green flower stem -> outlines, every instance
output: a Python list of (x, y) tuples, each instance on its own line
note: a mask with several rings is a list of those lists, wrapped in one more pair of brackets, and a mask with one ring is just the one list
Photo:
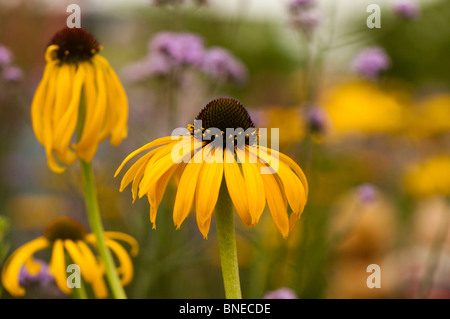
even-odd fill
[(83, 280), (81, 280), (80, 287), (78, 288), (74, 288), (72, 289), (73, 293), (73, 297), (76, 299), (88, 299), (87, 293), (85, 289), (85, 284)]
[(238, 261), (237, 256), (234, 221), (234, 216), (230, 199), (226, 191), (226, 187), (221, 187), (218, 201), (216, 205), (215, 216), (217, 233), (219, 245), (221, 263), (223, 279), (224, 281), (225, 295), (227, 299), (242, 299), (240, 284)]
[[(450, 225), (450, 215), (446, 210), (447, 205), (446, 205), (442, 214), (441, 220), (432, 245), (427, 262), (426, 268), (421, 287), (420, 286), (419, 294), (420, 298), (427, 298), (433, 285), (434, 276), (440, 260), (440, 257)], [(447, 203), (449, 202), (447, 197)]]
[(96, 195), (94, 176), (92, 166), (93, 165), (80, 159), (83, 179), (83, 184), (85, 199), (91, 230), (95, 235), (97, 243), (97, 248), (101, 258), (105, 266), (106, 276), (113, 296), (117, 299), (126, 299), (126, 295), (119, 279), (111, 252), (107, 247), (103, 235), (103, 227)]

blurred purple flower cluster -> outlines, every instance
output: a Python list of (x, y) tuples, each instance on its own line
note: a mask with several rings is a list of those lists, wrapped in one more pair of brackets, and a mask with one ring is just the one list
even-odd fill
[(291, 0), (288, 5), (289, 10), (290, 12), (289, 23), (293, 28), (298, 28), (302, 31), (307, 35), (310, 35), (316, 28), (319, 24), (321, 20), (320, 14), (316, 8), (317, 4), (316, 0)]
[[(186, 2), (185, 0), (152, 0), (152, 2), (153, 4), (158, 6), (171, 5), (180, 5)], [(208, 4), (208, 0), (194, 0), (193, 2), (198, 5), (200, 6), (202, 5), (206, 5)]]
[(238, 83), (244, 82), (247, 77), (247, 70), (243, 63), (234, 57), (232, 53), (222, 47), (205, 48), (203, 38), (198, 35), (190, 33), (160, 32), (153, 37), (148, 46), (148, 53), (146, 57), (140, 61), (134, 62), (125, 67), (124, 72), (125, 78), (132, 82), (139, 81), (154, 77), (163, 76), (168, 76), (181, 69), (192, 68), (201, 72), (216, 80), (227, 80)]
[(13, 55), (11, 51), (6, 47), (0, 44), (0, 69), (1, 75), (4, 81), (13, 83), (21, 81), (23, 78), (23, 74), (22, 70), (18, 67), (12, 64), (13, 59)]
[(386, 70), (390, 67), (391, 61), (389, 57), (383, 48), (379, 47), (368, 47), (361, 50), (355, 58), (352, 63), (353, 70), (357, 73), (371, 80), (377, 79), (381, 72)]
[(418, 18), (420, 15), (420, 8), (417, 2), (409, 0), (400, 0), (395, 3), (393, 7), (393, 10), (396, 15), (400, 17), (408, 20), (412, 20)]
[(264, 294), (263, 299), (298, 299), (297, 295), (296, 294), (292, 289), (285, 287), (275, 290), (271, 291), (269, 291)]
[(365, 183), (360, 185), (356, 188), (356, 192), (359, 199), (362, 204), (369, 204), (373, 202), (376, 198), (378, 193), (377, 188), (373, 185), (369, 183)]
[(52, 274), (51, 274), (49, 270), (49, 266), (44, 262), (40, 260), (33, 260), (40, 265), (40, 270), (36, 274), (32, 274), (27, 270), (25, 266), (22, 266), (19, 273), (19, 283), (23, 286), (27, 286), (33, 284), (37, 284), (46, 285), (54, 282), (54, 278)]
[(312, 133), (321, 134), (326, 134), (329, 129), (331, 122), (331, 121), (327, 112), (324, 108), (317, 106), (315, 106), (311, 108), (311, 109), (307, 114), (307, 120), (308, 126), (310, 130)]

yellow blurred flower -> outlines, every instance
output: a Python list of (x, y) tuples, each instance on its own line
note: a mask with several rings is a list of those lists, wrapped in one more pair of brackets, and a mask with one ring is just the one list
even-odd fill
[[(259, 121), (258, 126), (267, 128), (279, 128), (279, 140), (280, 146), (288, 146), (300, 141), (304, 138), (307, 129), (306, 127), (304, 114), (300, 112), (299, 108), (295, 107), (270, 107), (258, 112)], [(269, 140), (271, 131), (271, 130), (267, 131)]]
[[(104, 265), (96, 258), (88, 244), (96, 246), (96, 240), (94, 234), (88, 234), (83, 226), (69, 217), (61, 217), (51, 222), (47, 227), (43, 235), (19, 247), (6, 261), (3, 267), (1, 275), (3, 286), (11, 295), (19, 297), (25, 295), (25, 289), (19, 285), (19, 270), (24, 266), (31, 275), (39, 273), (42, 264), (34, 261), (33, 255), (40, 250), (51, 247), (52, 253), (49, 269), (61, 291), (67, 294), (71, 294), (72, 290), (67, 284), (66, 259), (65, 254), (67, 253), (71, 260), (80, 267), (80, 273), (84, 280), (91, 285), (96, 298), (106, 298), (108, 294), (107, 286), (104, 280)], [(128, 253), (116, 240), (124, 241), (131, 245), (131, 255), (135, 256), (138, 252), (138, 244), (134, 238), (124, 233), (118, 232), (104, 232), (106, 244), (116, 256), (120, 264), (117, 270), (121, 277), (121, 284), (126, 285), (131, 282), (133, 275), (133, 264)]]
[(418, 197), (425, 197), (435, 195), (450, 196), (450, 155), (438, 155), (427, 160), (410, 166), (407, 170), (404, 177), (404, 185), (406, 190), (411, 194)]
[(396, 98), (396, 94), (386, 92), (374, 83), (360, 81), (345, 83), (333, 88), (325, 93), (321, 99), (320, 104), (327, 110), (332, 123), (333, 131), (336, 135), (359, 134), (396, 133), (404, 128), (404, 119), (405, 113), (403, 107)]
[[(127, 134), (128, 103), (124, 90), (117, 76), (105, 58), (97, 54), (102, 48), (90, 33), (81, 28), (65, 28), (54, 35), (45, 53), (46, 65), (42, 79), (35, 93), (32, 103), (31, 110), (33, 129), (37, 139), (45, 148), (48, 165), (54, 172), (61, 173), (66, 169), (56, 160), (55, 155), (63, 164), (71, 164), (78, 158), (87, 162), (91, 161), (97, 149), (99, 143), (111, 135), (110, 143), (117, 146)], [(72, 137), (77, 130), (78, 135), (78, 143), (71, 145)]]
[(430, 97), (415, 107), (411, 113), (410, 129), (413, 134), (420, 137), (426, 137), (438, 134), (446, 133), (450, 132), (450, 94), (439, 94)]

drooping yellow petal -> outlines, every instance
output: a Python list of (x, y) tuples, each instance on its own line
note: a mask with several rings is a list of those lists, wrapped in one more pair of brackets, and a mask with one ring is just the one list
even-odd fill
[(76, 70), (76, 66), (73, 64), (63, 64), (57, 67), (58, 73), (54, 75), (56, 79), (55, 104), (52, 116), (52, 124), (55, 128), (63, 115), (69, 106), (72, 97), (72, 93), (73, 79), (75, 75)]
[[(196, 188), (196, 215), (199, 228), (205, 228), (205, 223), (211, 220), (211, 216), (219, 196), (219, 192), (223, 177), (223, 170), (224, 168), (223, 163), (219, 163), (214, 161), (210, 162), (210, 160), (213, 156), (212, 152), (219, 152), (219, 154), (223, 154), (223, 148), (217, 148), (207, 151), (205, 146), (205, 162), (200, 171)], [(202, 232), (204, 237), (206, 238), (205, 233)], [(221, 159), (223, 160), (223, 155), (221, 155)], [(213, 144), (211, 142), (208, 146)]]
[[(244, 150), (237, 148), (236, 152), (238, 158), (241, 163), (242, 170), (244, 175), (245, 184), (247, 189), (249, 208), (250, 213), (252, 220), (251, 224), (255, 224), (258, 222), (261, 215), (265, 207), (265, 192), (262, 179), (257, 165), (250, 163), (250, 158), (247, 157)], [(256, 159), (252, 158), (252, 162), (256, 163)], [(250, 156), (253, 154), (247, 154)]]
[(146, 150), (165, 144), (172, 142), (172, 138), (173, 137), (169, 136), (167, 137), (163, 137), (155, 140), (149, 143), (134, 151), (126, 157), (119, 167), (116, 171), (114, 177), (116, 177), (120, 172), (124, 165), (132, 158), (138, 154)]
[(76, 150), (78, 156), (86, 162), (90, 162), (94, 156), (100, 141), (100, 133), (104, 125), (104, 120), (106, 111), (107, 99), (107, 90), (103, 73), (91, 65), (86, 65), (86, 78), (84, 87), (85, 109), (85, 116), (83, 128), (80, 140), (77, 144), (72, 147)]
[(47, 159), (47, 163), (50, 169), (57, 173), (63, 172), (66, 169), (60, 165), (56, 160), (53, 153), (54, 145), (55, 128), (53, 124), (53, 115), (54, 107), (57, 76), (58, 69), (55, 67), (52, 71), (52, 73), (49, 77), (48, 86), (44, 98), (44, 106), (42, 110), (42, 143), (45, 149)]
[(139, 245), (135, 238), (125, 233), (112, 231), (105, 231), (104, 233), (105, 237), (106, 237), (110, 239), (120, 240), (125, 242), (129, 244), (131, 248), (130, 253), (132, 257), (136, 256), (139, 252)]
[(307, 200), (308, 194), (308, 185), (306, 177), (303, 172), (301, 168), (289, 157), (284, 154), (272, 149), (269, 149), (265, 147), (259, 146), (259, 148), (263, 150), (265, 152), (279, 158), (279, 160), (283, 162), (295, 172), (299, 178), (303, 185), (305, 190), (305, 201)]
[[(236, 210), (242, 221), (248, 226), (252, 226), (252, 219), (249, 210), (248, 198), (247, 191), (244, 178), (241, 173), (240, 169), (232, 153), (229, 149), (226, 149), (225, 155), (224, 166), (224, 174), (228, 192)], [(227, 158), (233, 160), (227, 160)]]
[[(263, 174), (261, 175), (263, 182), (268, 206), (273, 219), (277, 228), (285, 239), (288, 235), (290, 230), (286, 204), (285, 204), (281, 190), (282, 185), (279, 185), (274, 175), (270, 174)], [(251, 165), (257, 165), (255, 164), (248, 164)]]
[(49, 84), (50, 79), (56, 74), (57, 68), (54, 63), (50, 63), (45, 66), (43, 77), (40, 82), (33, 97), (31, 108), (31, 112), (32, 124), (34, 132), (38, 141), (42, 144), (44, 144), (43, 132), (44, 128), (43, 119), (44, 108), (46, 107), (46, 101)]
[(3, 266), (2, 275), (2, 282), (4, 287), (11, 295), (16, 296), (23, 296), (25, 293), (25, 289), (19, 285), (19, 273), (21, 268), (25, 263), (28, 260), (32, 257), (34, 253), (49, 246), (49, 242), (45, 237), (40, 237), (25, 244), (17, 249), (8, 259)]
[(105, 243), (114, 253), (116, 255), (119, 262), (119, 266), (117, 270), (121, 277), (121, 284), (124, 286), (130, 283), (133, 277), (133, 265), (130, 257), (127, 252), (120, 244), (113, 240), (109, 239), (105, 239)]
[(152, 151), (146, 154), (135, 162), (126, 172), (122, 178), (119, 191), (122, 192), (135, 178), (138, 173), (143, 169), (145, 169), (145, 166), (148, 162), (150, 158), (154, 154), (156, 150), (152, 150)]
[(85, 261), (89, 268), (90, 276), (90, 282), (92, 286), (94, 294), (96, 298), (101, 299), (108, 297), (108, 290), (104, 278), (104, 268), (102, 264), (98, 262), (93, 253), (86, 243), (82, 241), (78, 241), (77, 243), (79, 251), (81, 252)]
[(92, 274), (90, 265), (84, 257), (82, 253), (80, 251), (77, 244), (72, 240), (68, 239), (67, 239), (65, 240), (64, 241), (64, 246), (72, 260), (72, 261), (80, 267), (80, 272), (87, 282), (92, 282)]
[[(166, 172), (170, 170), (178, 164), (174, 161), (174, 157), (179, 157), (179, 154), (173, 154), (171, 151), (175, 143), (171, 143), (165, 147), (161, 148), (161, 151), (156, 153), (149, 162), (147, 166), (142, 179), (139, 185), (139, 191), (138, 195), (140, 198), (149, 192), (150, 189), (154, 183), (158, 181)], [(161, 155), (167, 153), (167, 154), (161, 157)]]
[(110, 143), (113, 145), (118, 145), (127, 135), (128, 105), (126, 94), (122, 85), (118, 77), (106, 59), (99, 55), (93, 57), (93, 62), (104, 72), (107, 86), (111, 88), (108, 92), (109, 117), (107, 126), (109, 127), (105, 130), (105, 134), (111, 134), (111, 138)]
[(69, 146), (78, 121), (80, 99), (81, 97), (81, 91), (85, 80), (86, 72), (86, 63), (79, 63), (74, 79), (72, 91), (72, 97), (69, 105), (60, 120), (57, 124), (55, 129), (54, 148), (63, 153), (69, 150)]
[(179, 164), (177, 164), (168, 170), (159, 178), (152, 183), (147, 194), (150, 207), (150, 220), (153, 225), (153, 229), (157, 228), (155, 223), (157, 212), (167, 186), (169, 181), (173, 174)]
[[(173, 218), (174, 223), (177, 229), (179, 229), (181, 225), (190, 212), (194, 198), (199, 174), (202, 167), (203, 163), (195, 163), (193, 161), (187, 164), (181, 176), (177, 191), (174, 207)], [(204, 148), (209, 149), (209, 145)]]
[(64, 245), (62, 240), (58, 238), (53, 244), (52, 256), (49, 268), (52, 273), (59, 288), (66, 294), (71, 294), (71, 288), (68, 287), (67, 282), (67, 276), (65, 262)]

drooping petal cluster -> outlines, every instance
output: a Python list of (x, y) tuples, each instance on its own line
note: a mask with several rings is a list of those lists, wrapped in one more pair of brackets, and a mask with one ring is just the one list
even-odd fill
[[(79, 158), (87, 162), (91, 161), (95, 154), (99, 143), (109, 137), (112, 145), (117, 145), (127, 136), (127, 125), (128, 111), (127, 98), (120, 81), (106, 59), (96, 53), (102, 48), (91, 44), (90, 34), (86, 35), (87, 31), (80, 29), (65, 29), (56, 34), (60, 36), (47, 48), (45, 56), (47, 62), (42, 79), (35, 93), (31, 108), (33, 129), (38, 141), (44, 146), (46, 152), (48, 165), (54, 172), (63, 172), (65, 168), (61, 163), (69, 165)], [(82, 32), (84, 34), (72, 34)], [(81, 46), (82, 50), (77, 49)]]

